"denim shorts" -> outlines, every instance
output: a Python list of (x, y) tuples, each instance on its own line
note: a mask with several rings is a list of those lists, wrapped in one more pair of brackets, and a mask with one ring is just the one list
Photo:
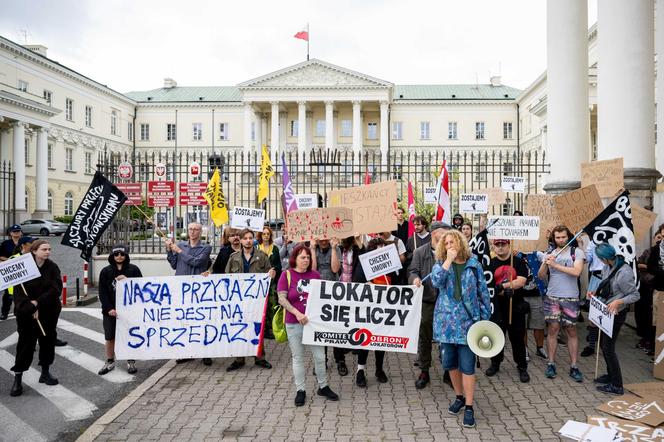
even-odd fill
[(474, 375), (475, 373), (476, 356), (470, 349), (469, 345), (458, 344), (440, 343), (441, 362), (444, 370), (453, 370), (458, 369), (462, 374), (469, 375)]

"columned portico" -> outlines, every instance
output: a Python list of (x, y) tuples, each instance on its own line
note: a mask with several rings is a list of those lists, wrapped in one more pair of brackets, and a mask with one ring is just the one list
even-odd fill
[(325, 147), (327, 151), (335, 149), (335, 140), (334, 133), (335, 135), (334, 114), (334, 101), (326, 101), (325, 104)]
[(26, 183), (25, 166), (25, 123), (18, 122), (13, 125), (13, 168), (15, 175), (15, 207), (17, 220), (24, 220), (27, 216), (25, 201), (25, 187)]
[(306, 102), (302, 101), (298, 101), (298, 153), (301, 157), (307, 150), (307, 142), (306, 112)]
[(254, 113), (253, 108), (251, 102), (245, 102), (244, 105), (244, 152), (248, 154), (252, 149), (252, 141), (251, 137), (252, 133), (251, 127), (254, 120)]
[(352, 145), (353, 153), (356, 155), (360, 153), (362, 149), (362, 129), (361, 106), (361, 101), (353, 101), (353, 110), (352, 133)]
[(279, 103), (274, 100), (271, 104), (271, 148), (272, 152), (277, 152), (279, 149), (279, 142), (280, 138), (279, 129)]
[(47, 159), (48, 153), (48, 130), (42, 127), (37, 130), (37, 144), (36, 167), (36, 209), (32, 216), (34, 218), (50, 219), (51, 215), (48, 209), (48, 163)]

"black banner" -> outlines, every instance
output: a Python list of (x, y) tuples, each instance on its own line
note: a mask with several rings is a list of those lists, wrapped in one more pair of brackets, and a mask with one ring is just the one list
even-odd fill
[(489, 230), (485, 229), (480, 232), (473, 238), (469, 242), (469, 246), (472, 252), (477, 258), (485, 269), (488, 267), (490, 260), (490, 250), (488, 238), (487, 234)]
[(94, 247), (117, 213), (127, 199), (124, 193), (104, 177), (98, 170), (81, 203), (75, 213), (72, 221), (64, 235), (61, 244), (82, 250), (80, 257), (89, 262)]

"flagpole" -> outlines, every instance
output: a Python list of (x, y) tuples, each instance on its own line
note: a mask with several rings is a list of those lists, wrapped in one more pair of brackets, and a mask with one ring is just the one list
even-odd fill
[(310, 53), (309, 49), (310, 39), (311, 38), (309, 28), (309, 23), (307, 23), (307, 61), (309, 61), (310, 57)]

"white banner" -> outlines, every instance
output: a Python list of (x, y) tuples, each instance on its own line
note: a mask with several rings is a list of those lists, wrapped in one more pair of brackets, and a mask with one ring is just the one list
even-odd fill
[(8, 259), (0, 264), (0, 291), (9, 288), (7, 287), (17, 286), (27, 281), (37, 278), (41, 276), (38, 268), (31, 253), (27, 253), (19, 257)]
[(533, 240), (538, 240), (540, 233), (540, 219), (536, 216), (493, 216), (488, 219), (488, 233), (489, 239)]
[(296, 194), (295, 197), (297, 201), (298, 209), (299, 210), (303, 209), (318, 208), (318, 194)]
[(479, 213), (481, 214), (488, 213), (488, 194), (461, 194), (459, 198), (459, 211), (466, 213)]
[(116, 357), (121, 360), (132, 359), (136, 360), (252, 356), (257, 354), (261, 325), (270, 284), (269, 274), (224, 274), (205, 276), (175, 276), (125, 279), (117, 282), (116, 293), (117, 323), (115, 345)]
[(520, 193), (525, 193), (525, 177), (505, 176), (502, 177), (501, 187), (505, 192)]
[(392, 286), (312, 280), (310, 286), (306, 315), (309, 320), (303, 331), (303, 344), (330, 346), (356, 349), (379, 350), (417, 354), (423, 288), (412, 286)]
[(367, 253), (360, 255), (359, 258), (367, 281), (370, 281), (375, 278), (393, 272), (400, 270), (402, 266), (396, 245), (392, 244), (386, 247), (382, 247)]
[(231, 217), (231, 228), (242, 229), (247, 228), (254, 231), (262, 231), (265, 223), (265, 210), (239, 207), (234, 207)]
[(595, 296), (590, 298), (589, 320), (598, 327), (608, 336), (612, 338), (612, 332), (614, 320), (614, 315), (608, 311), (607, 305), (605, 304)]
[(424, 203), (427, 204), (435, 204), (437, 203), (436, 194), (436, 187), (425, 187), (424, 190)]

